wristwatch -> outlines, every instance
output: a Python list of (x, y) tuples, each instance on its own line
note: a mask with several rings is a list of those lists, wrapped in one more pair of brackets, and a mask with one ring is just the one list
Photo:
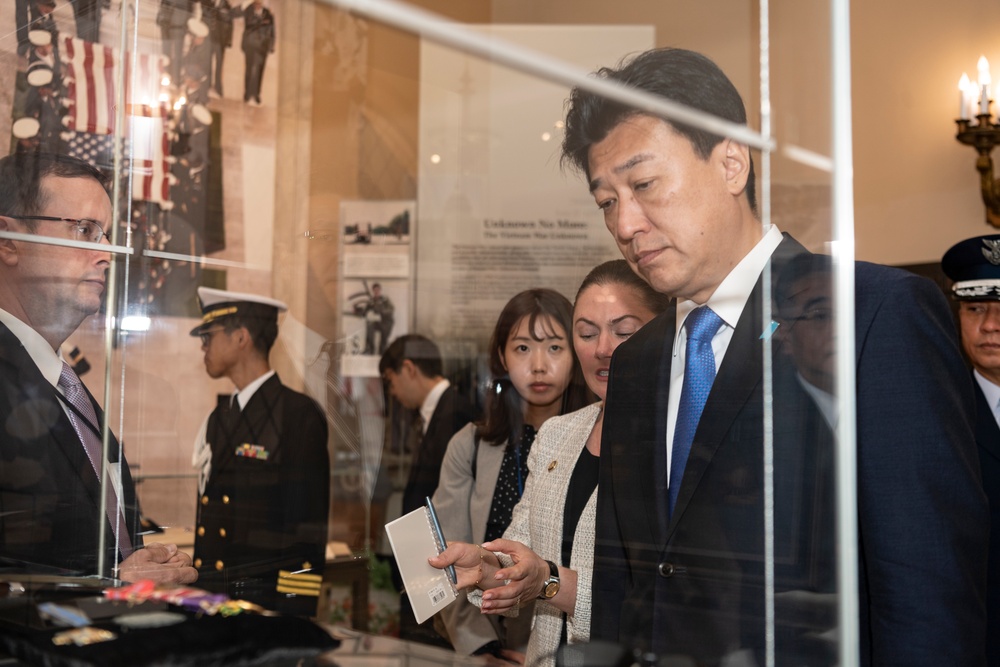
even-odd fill
[(559, 592), (560, 584), (559, 574), (557, 565), (551, 561), (546, 561), (549, 567), (550, 575), (548, 579), (543, 584), (542, 589), (537, 599), (546, 600), (551, 599)]

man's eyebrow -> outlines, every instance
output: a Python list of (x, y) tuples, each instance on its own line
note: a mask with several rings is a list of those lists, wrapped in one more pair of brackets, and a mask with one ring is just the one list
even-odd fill
[[(648, 153), (641, 153), (632, 157), (617, 167), (612, 168), (612, 173), (616, 174), (620, 174), (627, 171), (640, 163), (653, 158), (654, 156)], [(590, 183), (590, 192), (594, 192), (601, 184), (601, 178), (595, 178)]]

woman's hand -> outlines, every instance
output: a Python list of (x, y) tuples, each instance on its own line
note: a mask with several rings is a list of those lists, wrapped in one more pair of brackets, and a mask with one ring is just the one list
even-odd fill
[(510, 556), (514, 562), (512, 566), (497, 570), (492, 577), (497, 583), (507, 582), (497, 588), (492, 588), (483, 594), (482, 609), (484, 613), (501, 614), (513, 607), (537, 598), (550, 573), (547, 562), (522, 543), (510, 540), (498, 539), (484, 544), (483, 548), (493, 552), (500, 552)]
[(428, 559), (429, 564), (438, 569), (444, 569), (450, 565), (454, 565), (457, 577), (456, 588), (464, 588), (473, 587), (480, 584), (493, 572), (499, 567), (499, 562), (493, 553), (489, 552), (477, 545), (460, 542), (452, 542), (447, 549), (437, 556)]

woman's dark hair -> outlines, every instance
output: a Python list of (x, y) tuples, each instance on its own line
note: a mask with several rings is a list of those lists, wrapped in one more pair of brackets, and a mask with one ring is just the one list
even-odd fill
[(478, 426), (478, 436), (484, 441), (492, 445), (502, 445), (510, 441), (513, 434), (520, 434), (523, 426), (523, 400), (512, 383), (502, 362), (501, 353), (520, 322), (526, 318), (530, 334), (535, 338), (536, 324), (542, 326), (546, 335), (554, 335), (551, 324), (558, 324), (566, 337), (567, 348), (572, 355), (573, 363), (570, 382), (562, 398), (561, 414), (575, 411), (593, 402), (594, 398), (585, 383), (580, 365), (571, 343), (572, 319), (572, 306), (566, 298), (554, 290), (542, 288), (525, 290), (513, 297), (502, 310), (491, 337), (489, 351), (489, 368), (492, 378), (485, 400), (485, 416)]
[(607, 261), (593, 268), (584, 279), (576, 295), (575, 302), (579, 300), (581, 294), (588, 288), (595, 285), (620, 285), (632, 289), (646, 308), (656, 315), (663, 313), (672, 301), (669, 297), (656, 291), (632, 270), (624, 259)]

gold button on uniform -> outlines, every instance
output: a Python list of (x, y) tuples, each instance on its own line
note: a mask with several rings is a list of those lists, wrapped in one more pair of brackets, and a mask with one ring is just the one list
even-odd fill
[(307, 561), (302, 564), (302, 568), (300, 569), (308, 570), (312, 569), (312, 566), (310, 562)]
[(199, 526), (197, 530), (198, 537), (199, 536), (204, 536), (205, 534), (205, 530), (204, 526)]
[(203, 505), (207, 505), (209, 501), (209, 497), (207, 495), (203, 495), (201, 499), (201, 502)]
[(202, 564), (202, 560), (199, 558), (195, 558), (193, 564), (195, 568), (200, 568)]
[(222, 499), (223, 504), (229, 504), (230, 500), (229, 496), (228, 495), (224, 495), (223, 494)]
[(220, 571), (224, 568), (224, 564), (223, 561), (219, 560), (220, 561), (216, 561), (215, 566), (216, 570)]
[(225, 528), (220, 528), (219, 531), (219, 535), (224, 538), (226, 537), (226, 532)]

